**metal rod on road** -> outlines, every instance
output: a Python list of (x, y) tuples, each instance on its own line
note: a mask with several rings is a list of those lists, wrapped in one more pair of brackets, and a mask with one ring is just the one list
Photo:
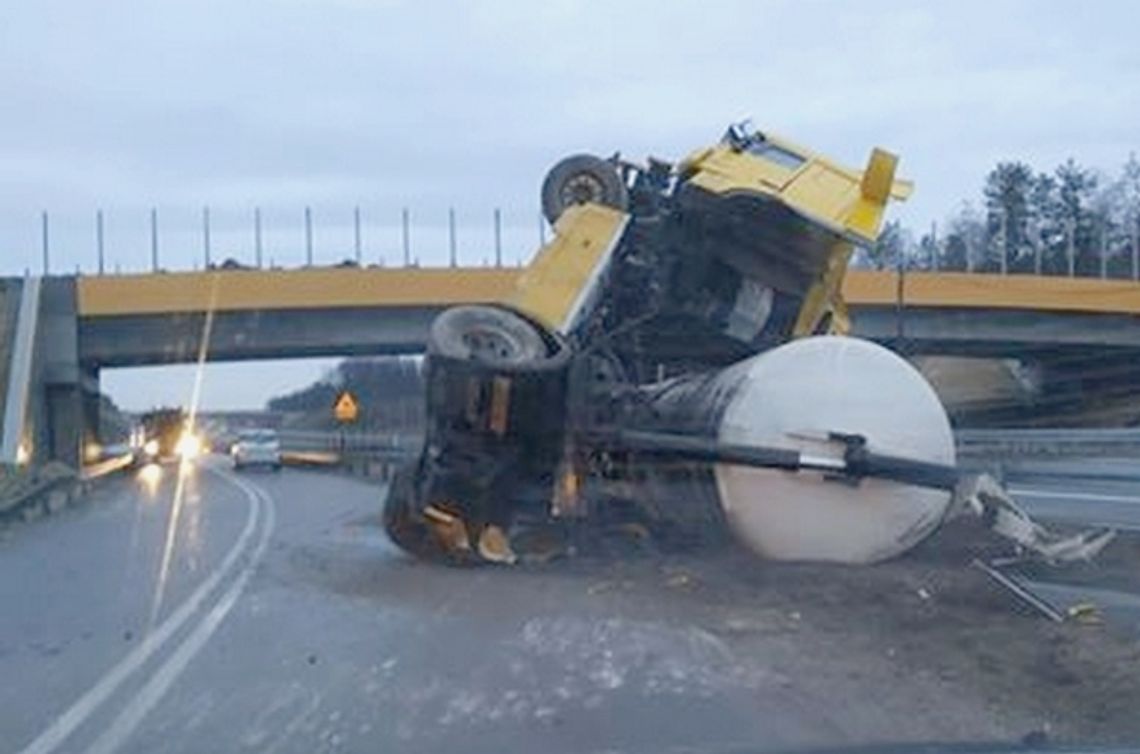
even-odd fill
[(158, 228), (158, 217), (156, 208), (152, 208), (150, 212), (151, 251), (152, 271), (158, 271), (159, 267), (159, 251)]
[(306, 206), (304, 211), (305, 233), (306, 266), (311, 267), (313, 264), (313, 244), (312, 217), (311, 208)]
[(409, 210), (406, 208), (402, 208), (402, 232), (403, 264), (407, 268), (410, 264), (410, 225)]
[(261, 214), (259, 208), (254, 208), (254, 234), (255, 256), (255, 263), (257, 268), (262, 268), (263, 252), (262, 235)]
[(97, 258), (97, 269), (99, 275), (103, 275), (105, 268), (104, 228), (103, 215), (102, 210), (97, 210), (96, 215), (96, 236)]
[(211, 265), (211, 248), (210, 225), (210, 215), (209, 206), (203, 208), (202, 216), (203, 230), (203, 240), (204, 268), (209, 269)]
[(494, 232), (495, 254), (495, 267), (498, 268), (502, 266), (501, 226), (501, 213), (499, 208), (494, 209)]
[(455, 213), (454, 208), (449, 208), (448, 216), (449, 238), (449, 263), (452, 268), (457, 267), (457, 249), (456, 236)]
[(362, 258), (361, 214), (359, 206), (354, 207), (353, 219), (354, 225), (354, 246), (355, 260), (358, 266), (361, 264)]

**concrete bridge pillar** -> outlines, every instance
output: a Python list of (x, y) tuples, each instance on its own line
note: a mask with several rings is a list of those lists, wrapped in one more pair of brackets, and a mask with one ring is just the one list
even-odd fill
[(5, 329), (4, 376), (2, 443), (3, 462), (41, 464), (55, 459), (77, 468), (82, 465), (84, 448), (98, 430), (98, 374), (95, 369), (81, 367), (79, 360), (76, 282), (74, 277), (26, 278), (8, 290), (19, 301), (5, 308), (12, 316)]
[(42, 411), (37, 422), (37, 461), (57, 460), (74, 467), (82, 466), (84, 448), (90, 437), (90, 410), (87, 406), (93, 396), (97, 408), (98, 394), (97, 373), (82, 369), (79, 362), (76, 282), (74, 277), (55, 277), (44, 279), (41, 292), (40, 321), (37, 336), (37, 346), (40, 368), (35, 387), (42, 400)]

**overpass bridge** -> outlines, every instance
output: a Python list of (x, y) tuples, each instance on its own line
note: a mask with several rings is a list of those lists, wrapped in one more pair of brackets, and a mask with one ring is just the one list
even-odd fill
[[(506, 299), (523, 270), (515, 268), (349, 268), (247, 269), (84, 277), (0, 279), (0, 383), (5, 411), (0, 460), (11, 463), (22, 452), (74, 462), (97, 425), (99, 372), (103, 368), (218, 360), (412, 353), (422, 350), (432, 318), (444, 307), (465, 303), (487, 303)], [(1027, 276), (852, 270), (843, 285), (855, 333), (911, 353), (1026, 357), (1082, 364), (1091, 352), (1129, 367), (1140, 355), (1140, 285), (1129, 281)]]

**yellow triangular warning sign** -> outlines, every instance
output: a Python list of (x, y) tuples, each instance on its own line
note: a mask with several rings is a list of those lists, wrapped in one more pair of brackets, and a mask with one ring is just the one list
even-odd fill
[(337, 421), (342, 422), (351, 422), (356, 420), (359, 410), (357, 402), (353, 395), (347, 391), (342, 391), (338, 397), (334, 406), (334, 415)]

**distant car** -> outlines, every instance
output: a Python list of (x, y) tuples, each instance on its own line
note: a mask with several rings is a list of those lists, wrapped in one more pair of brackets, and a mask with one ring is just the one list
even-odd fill
[(282, 464), (279, 439), (276, 431), (269, 429), (256, 429), (239, 432), (236, 442), (231, 446), (231, 455), (234, 469), (239, 470), (246, 467), (255, 466), (262, 466), (271, 468), (275, 471), (280, 471)]

